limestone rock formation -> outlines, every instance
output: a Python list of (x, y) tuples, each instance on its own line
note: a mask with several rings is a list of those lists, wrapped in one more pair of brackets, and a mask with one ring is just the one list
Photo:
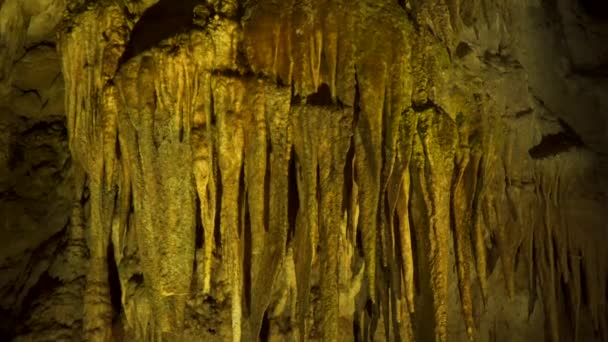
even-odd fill
[(18, 341), (404, 341), (608, 341), (608, 182), (608, 9), (598, 0), (301, 0), (0, 0), (0, 207), (2, 246), (0, 250), (0, 338)]

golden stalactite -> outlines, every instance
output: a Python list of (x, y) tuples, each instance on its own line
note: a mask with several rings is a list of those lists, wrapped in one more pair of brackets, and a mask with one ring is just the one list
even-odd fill
[(467, 214), (471, 212), (471, 202), (466, 195), (471, 193), (466, 187), (464, 176), (466, 170), (469, 166), (470, 158), (467, 151), (460, 151), (455, 154), (455, 164), (456, 172), (452, 187), (452, 205), (451, 205), (454, 234), (457, 268), (460, 298), (468, 336), (470, 340), (474, 339), (475, 324), (473, 314), (473, 302), (471, 290), (471, 280), (470, 268), (472, 261), (472, 253), (470, 235), (470, 219)]

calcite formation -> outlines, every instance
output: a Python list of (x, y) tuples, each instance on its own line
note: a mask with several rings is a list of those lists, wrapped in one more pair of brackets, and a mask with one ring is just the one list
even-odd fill
[[(608, 224), (605, 187), (608, 134), (555, 113), (558, 95), (568, 84), (553, 92), (537, 85), (553, 77), (528, 50), (537, 37), (520, 33), (533, 26), (534, 6), (508, 0), (424, 0), (186, 1), (66, 0), (64, 18), (56, 29), (57, 45), (65, 86), (65, 108), (74, 202), (66, 233), (87, 245), (81, 326), (75, 335), (87, 341), (253, 341), (257, 340), (304, 341), (398, 341), (511, 341), (510, 328), (497, 325), (499, 307), (511, 305), (526, 298), (524, 315), (545, 317), (545, 336), (552, 341), (608, 339)], [(0, 20), (2, 54), (12, 57), (23, 43), (28, 15)], [(582, 55), (572, 57), (576, 78), (599, 66)], [(23, 26), (19, 39), (8, 39), (7, 27)], [(6, 0), (1, 9), (18, 8), (18, 2)], [(605, 80), (597, 86), (598, 94), (608, 94)], [(520, 340), (539, 336), (522, 332)], [(599, 118), (608, 105), (597, 105)], [(567, 7), (561, 0), (557, 12)]]

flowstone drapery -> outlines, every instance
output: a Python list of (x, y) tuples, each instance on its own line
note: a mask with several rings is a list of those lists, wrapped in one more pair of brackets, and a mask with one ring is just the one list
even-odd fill
[[(584, 313), (600, 336), (607, 337), (608, 254), (597, 245), (607, 236), (605, 221), (568, 208), (572, 201), (583, 201), (580, 190), (594, 166), (593, 154), (577, 146), (546, 160), (527, 154), (537, 136), (516, 140), (518, 131), (505, 126), (504, 109), (483, 91), (489, 82), (453, 65), (466, 56), (466, 47), (455, 41), (479, 10), (475, 2), (433, 0), (400, 6), (399, 1), (214, 2), (188, 5), (163, 13), (163, 0), (145, 11), (138, 2), (102, 1), (71, 7), (58, 39), (66, 84), (67, 128), (81, 197), (89, 193), (84, 212), (90, 257), (85, 294), (84, 329), (87, 340), (217, 340), (254, 341), (258, 335), (283, 340), (371, 340), (376, 336), (407, 341), (448, 340), (450, 287), (455, 282), (465, 333), (470, 340), (480, 339), (478, 316), (490, 296), (488, 278), (499, 263), (507, 293), (515, 294), (517, 267), (529, 270), (530, 311), (539, 292), (552, 340), (558, 341), (568, 328), (559, 328), (565, 316), (575, 329)], [(522, 125), (534, 125), (536, 118), (530, 116)], [(590, 201), (589, 212), (600, 207)]]

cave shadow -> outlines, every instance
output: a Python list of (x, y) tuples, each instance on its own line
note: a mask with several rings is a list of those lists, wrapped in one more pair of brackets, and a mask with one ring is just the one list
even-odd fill
[(194, 8), (201, 1), (193, 0), (160, 0), (145, 11), (132, 30), (129, 41), (125, 50), (118, 63), (119, 67), (132, 58), (151, 48), (166, 39), (187, 31), (193, 27), (194, 13)]

